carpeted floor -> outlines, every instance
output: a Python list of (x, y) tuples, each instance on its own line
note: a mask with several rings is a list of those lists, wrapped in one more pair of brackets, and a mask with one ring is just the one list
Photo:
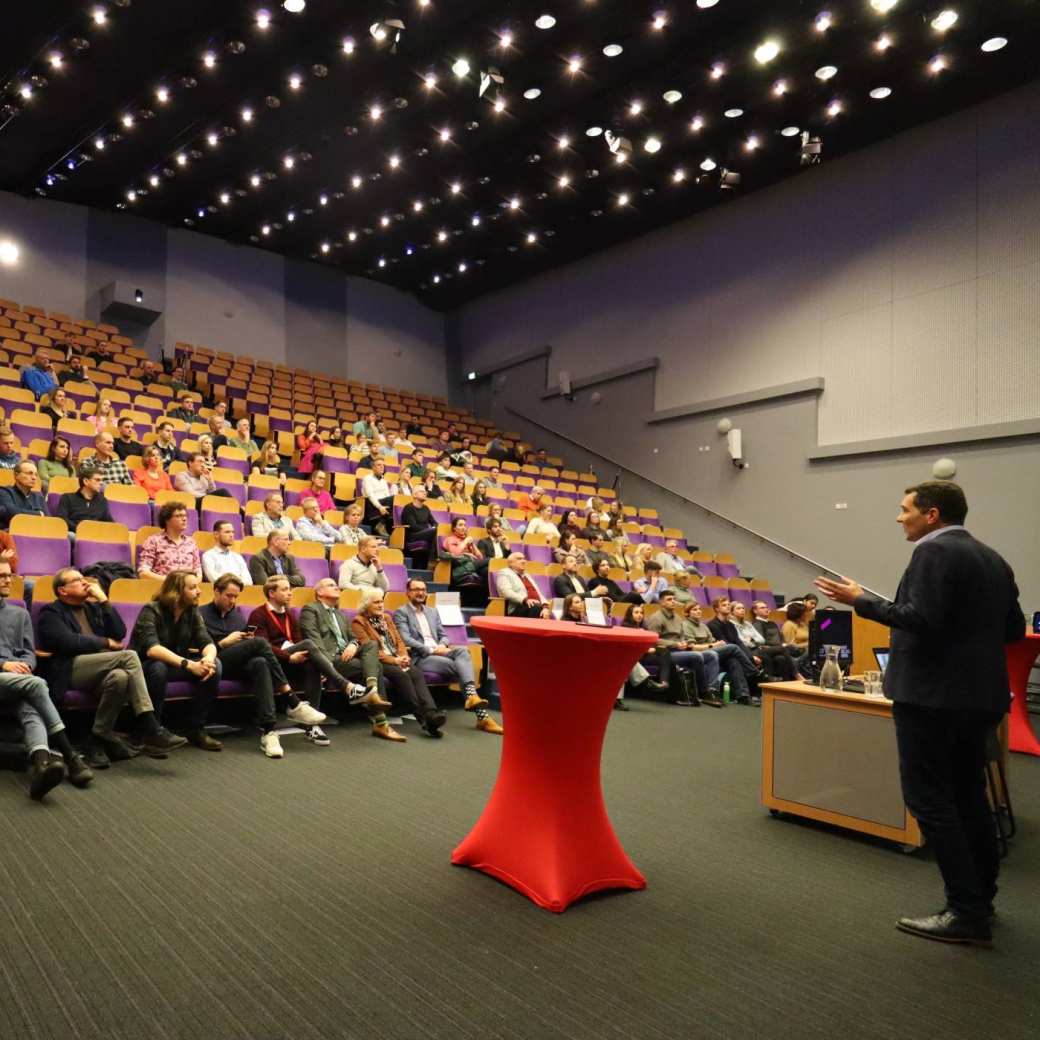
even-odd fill
[(321, 751), (289, 736), (284, 761), (266, 761), (249, 735), (231, 739), (221, 755), (185, 749), (163, 763), (140, 759), (103, 772), (89, 791), (60, 786), (42, 806), (25, 797), (25, 776), (0, 772), (0, 1037), (21, 1040), (394, 1038), (575, 1040), (778, 1037), (880, 1040), (910, 1036), (1032, 1038), (1040, 1032), (1040, 1006), (1031, 980), (1040, 947), (1038, 812), (1040, 761), (1014, 756), (1011, 780), (1021, 829), (1005, 871), (994, 951), (950, 947), (905, 937), (892, 928), (899, 913), (934, 910), (941, 903), (937, 872), (927, 858), (813, 825), (771, 819), (758, 804), (760, 712), (750, 708), (696, 711), (634, 701), (630, 714), (612, 716), (604, 759), (606, 797), (620, 838), (649, 881), (648, 891), (595, 897), (555, 917), (482, 874), (449, 866), (450, 851), (480, 813), (497, 768), (498, 741), (472, 729), (472, 717), (452, 711), (446, 739), (432, 743), (408, 723), (409, 744), (389, 747), (353, 723), (332, 732), (333, 747)]

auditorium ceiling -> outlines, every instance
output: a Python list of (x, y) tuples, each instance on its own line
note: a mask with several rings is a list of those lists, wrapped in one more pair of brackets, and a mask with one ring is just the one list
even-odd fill
[(175, 0), (118, 0), (33, 3), (7, 2), (0, 76), (0, 189), (129, 213), (392, 284), (442, 310), (791, 177), (813, 177), (817, 165), (1023, 84), (1040, 69), (1039, 0), (775, 0), (386, 0)]

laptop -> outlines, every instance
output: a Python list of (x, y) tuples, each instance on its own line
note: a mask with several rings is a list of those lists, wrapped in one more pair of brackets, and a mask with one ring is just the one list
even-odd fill
[(883, 677), (886, 671), (888, 665), (890, 654), (890, 648), (885, 647), (883, 648), (874, 648), (873, 653), (879, 669)]

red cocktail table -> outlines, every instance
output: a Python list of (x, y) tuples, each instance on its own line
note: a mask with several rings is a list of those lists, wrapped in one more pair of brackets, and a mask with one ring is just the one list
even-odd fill
[(1023, 640), (1007, 645), (1006, 652), (1010, 687), (1013, 694), (1009, 720), (1009, 750), (1040, 756), (1040, 742), (1032, 728), (1027, 705), (1027, 685), (1031, 669), (1040, 652), (1040, 635), (1030, 633)]
[(588, 627), (562, 622), (480, 616), (472, 620), (493, 662), (500, 689), (505, 730), (499, 774), (483, 816), (452, 854), (452, 864), (474, 867), (512, 886), (542, 907), (557, 913), (588, 893), (611, 888), (644, 889), (647, 881), (628, 858), (616, 836), (605, 809), (600, 780), (600, 752), (616, 694), (634, 664), (657, 640), (656, 634), (636, 629)]

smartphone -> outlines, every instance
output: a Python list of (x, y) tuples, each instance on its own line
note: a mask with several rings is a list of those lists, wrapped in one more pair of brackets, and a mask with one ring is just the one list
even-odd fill
[(245, 629), (246, 634), (251, 637), (254, 636), (257, 630), (257, 626), (247, 626)]

